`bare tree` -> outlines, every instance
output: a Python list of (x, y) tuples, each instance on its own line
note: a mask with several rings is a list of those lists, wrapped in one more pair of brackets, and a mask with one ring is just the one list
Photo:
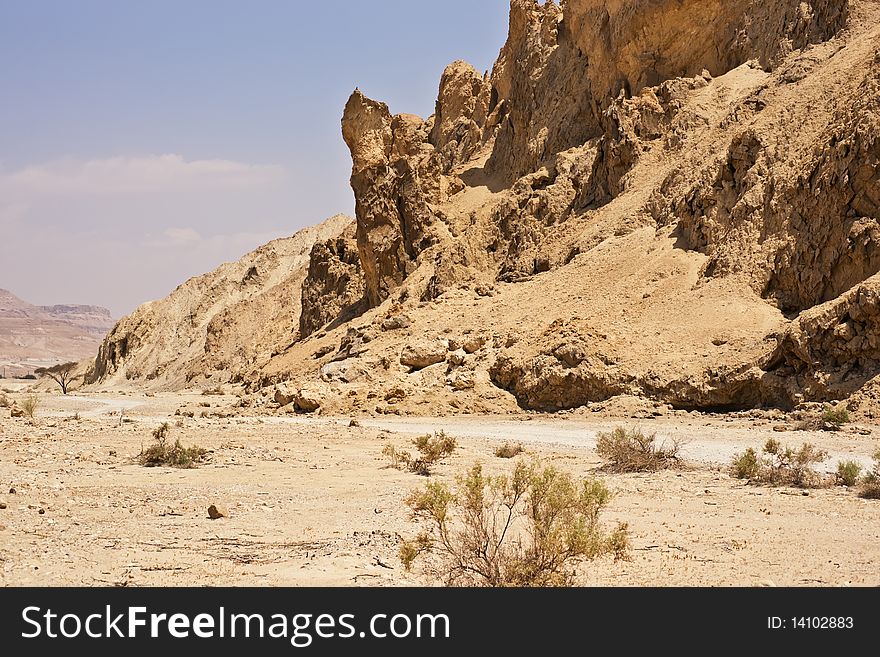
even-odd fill
[(67, 395), (71, 384), (79, 377), (74, 373), (77, 366), (77, 362), (71, 362), (62, 364), (47, 368), (36, 369), (35, 374), (39, 376), (45, 376), (54, 380), (61, 388), (64, 395)]

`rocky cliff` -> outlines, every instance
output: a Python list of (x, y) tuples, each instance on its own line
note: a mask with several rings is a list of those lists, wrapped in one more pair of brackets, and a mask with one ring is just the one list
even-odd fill
[(314, 248), (301, 296), (304, 309), (296, 342), (244, 378), (249, 387), (292, 409), (328, 412), (486, 412), (524, 408), (550, 411), (604, 403), (616, 396), (637, 396), (682, 409), (733, 409), (849, 398), (854, 408), (871, 396), (880, 367), (873, 321), (880, 266), (880, 179), (877, 136), (880, 125), (880, 3), (872, 0), (566, 0), (561, 3), (511, 0), (508, 39), (489, 74), (457, 61), (442, 74), (434, 116), (393, 115), (387, 106), (356, 89), (343, 111), (342, 135), (351, 152), (357, 221), (353, 231)]

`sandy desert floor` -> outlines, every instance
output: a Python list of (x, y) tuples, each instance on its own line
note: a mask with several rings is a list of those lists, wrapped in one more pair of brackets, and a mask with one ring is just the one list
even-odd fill
[[(601, 476), (617, 494), (605, 515), (609, 527), (621, 520), (630, 524), (633, 547), (631, 562), (600, 560), (581, 567), (582, 584), (621, 586), (817, 586), (880, 585), (880, 502), (859, 499), (852, 490), (829, 488), (810, 491), (752, 486), (728, 476), (726, 466), (732, 454), (774, 437), (792, 445), (812, 441), (830, 452), (829, 468), (845, 457), (867, 463), (880, 442), (880, 427), (850, 427), (841, 433), (774, 432), (779, 422), (689, 415), (635, 421), (578, 414), (448, 418), (359, 418), (360, 427), (349, 427), (350, 418), (256, 417), (198, 417), (222, 414), (232, 399), (170, 393), (151, 397), (136, 394), (42, 395), (36, 422), (10, 418), (7, 410), (0, 414), (0, 584), (5, 585), (405, 586), (427, 584), (418, 574), (404, 574), (396, 555), (400, 538), (417, 533), (401, 500), (426, 479), (389, 468), (381, 452), (386, 443), (404, 446), (410, 436), (441, 429), (459, 438), (460, 450), (436, 470), (435, 478), (450, 482), (478, 459), (491, 471), (507, 470), (511, 463), (493, 456), (494, 449), (507, 439), (524, 442), (528, 452), (579, 476)], [(663, 438), (683, 438), (689, 469), (651, 474), (613, 475), (604, 473), (594, 448), (597, 431), (634, 424)], [(145, 468), (133, 462), (155, 427), (170, 417), (173, 438), (211, 450), (209, 461), (195, 470)], [(211, 503), (227, 507), (230, 517), (212, 522), (206, 511)], [(198, 409), (193, 418), (173, 415), (180, 407)]]

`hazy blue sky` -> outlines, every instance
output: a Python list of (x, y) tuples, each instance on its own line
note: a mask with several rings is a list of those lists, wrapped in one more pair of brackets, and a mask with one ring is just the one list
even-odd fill
[(357, 85), (370, 97), (388, 102), (393, 112), (432, 114), (440, 75), (448, 62), (463, 58), (482, 70), (490, 68), (506, 35), (508, 0), (239, 1), (221, 0), (0, 0), (0, 285), (35, 303), (94, 303), (108, 306), (118, 316), (147, 300), (162, 297), (187, 278), (234, 259), (274, 237), (287, 235), (338, 212), (352, 213), (353, 201), (348, 182), (350, 161), (339, 131), (344, 102)]

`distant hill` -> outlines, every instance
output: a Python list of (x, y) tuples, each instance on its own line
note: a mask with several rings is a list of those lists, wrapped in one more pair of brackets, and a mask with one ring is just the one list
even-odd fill
[(38, 306), (22, 300), (8, 290), (0, 289), (0, 366), (5, 367), (7, 376), (21, 375), (41, 366), (59, 362), (79, 360), (93, 355), (104, 336), (113, 328), (114, 321), (109, 310), (103, 307), (87, 305), (68, 305)]
[[(328, 254), (328, 268), (334, 259), (330, 253), (340, 239), (354, 243), (354, 219), (338, 214), (318, 226), (308, 228), (291, 237), (277, 239), (234, 262), (226, 263), (209, 273), (190, 279), (163, 299), (146, 303), (118, 323), (91, 355), (97, 357), (90, 381), (119, 385), (132, 380), (157, 388), (177, 389), (197, 385), (211, 385), (237, 381), (257, 370), (276, 354), (282, 352), (300, 338), (303, 283), (307, 276), (314, 252)], [(322, 289), (315, 289), (305, 302), (306, 325), (323, 324), (334, 318), (323, 320)], [(360, 298), (356, 284), (354, 297)]]

